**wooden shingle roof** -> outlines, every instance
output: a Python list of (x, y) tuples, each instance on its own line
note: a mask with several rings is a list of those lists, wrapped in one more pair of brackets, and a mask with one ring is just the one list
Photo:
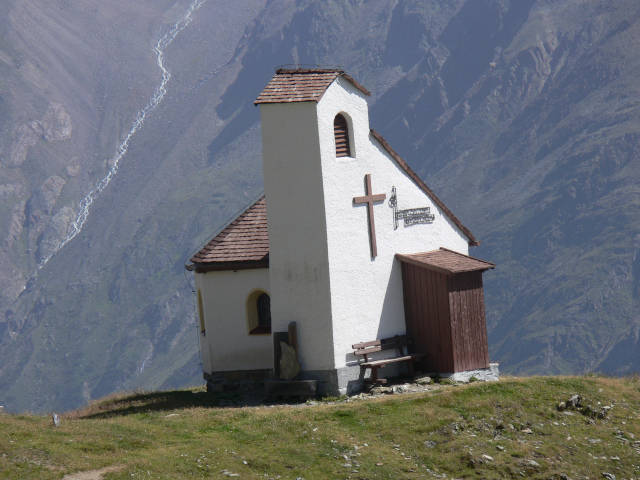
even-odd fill
[(237, 217), (202, 249), (191, 258), (192, 265), (188, 265), (189, 269), (198, 272), (217, 270), (231, 270), (253, 268), (268, 268), (269, 247), (266, 212), (265, 197), (264, 195)]
[(370, 95), (369, 91), (348, 75), (341, 70), (335, 69), (300, 69), (279, 69), (255, 101), (255, 105), (267, 103), (283, 103), (319, 101), (333, 81), (340, 76), (348, 80), (366, 95)]
[(495, 264), (469, 256), (442, 247), (438, 250), (413, 254), (396, 254), (396, 258), (402, 262), (408, 263), (449, 275), (460, 273), (476, 271), (483, 271), (494, 268)]

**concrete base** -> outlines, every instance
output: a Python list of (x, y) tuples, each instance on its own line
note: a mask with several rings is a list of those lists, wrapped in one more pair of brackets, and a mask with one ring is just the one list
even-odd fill
[(440, 373), (439, 376), (443, 378), (447, 378), (454, 382), (463, 383), (468, 383), (471, 378), (474, 377), (480, 381), (499, 381), (499, 362), (490, 363), (489, 368), (444, 374)]
[[(317, 394), (322, 396), (335, 395), (352, 395), (364, 389), (366, 379), (370, 378), (371, 373), (370, 369), (363, 370), (357, 365), (330, 370), (301, 371), (299, 375), (299, 379), (314, 379), (318, 380), (318, 389)], [(396, 364), (394, 365), (389, 365), (379, 370), (379, 375), (381, 378), (388, 377), (394, 377), (406, 373), (406, 366)]]
[(273, 379), (273, 370), (269, 369), (263, 369), (259, 370), (250, 370), (220, 371), (208, 373), (206, 371), (203, 375), (206, 382), (207, 391), (211, 392), (222, 391), (225, 385), (234, 385), (238, 386), (245, 385), (254, 385), (267, 380)]
[[(337, 369), (325, 370), (301, 371), (298, 376), (298, 380), (317, 380), (317, 395), (323, 396), (336, 395), (352, 395), (363, 390), (365, 386), (365, 380), (370, 378), (370, 369), (362, 370), (358, 364)], [(259, 383), (275, 379), (273, 370), (269, 369), (262, 370), (249, 370), (223, 371), (204, 373), (207, 386), (207, 391), (212, 392), (221, 391), (227, 388), (247, 386), (253, 386), (257, 387)], [(379, 370), (379, 377), (395, 377), (406, 373), (406, 365), (393, 364)], [(474, 375), (479, 378), (478, 374)]]
[(334, 395), (339, 395), (337, 374), (336, 370), (316, 370), (314, 371), (301, 371), (297, 377), (301, 380), (317, 380), (317, 394), (321, 396)]
[[(264, 382), (275, 379), (274, 371), (270, 369), (252, 370), (220, 371), (208, 373), (204, 372), (204, 378), (206, 382), (207, 391), (212, 392), (219, 392), (230, 388), (247, 386), (258, 387), (258, 384)], [(351, 382), (352, 376), (361, 369), (358, 367), (350, 370), (347, 376), (344, 372), (340, 372), (342, 387), (342, 394), (339, 385), (339, 370), (331, 370), (303, 371), (298, 374), (298, 380), (317, 380), (317, 394), (323, 396), (345, 394), (348, 390), (347, 384)]]
[(292, 380), (288, 381), (284, 380), (269, 380), (265, 382), (265, 393), (267, 397), (297, 396), (307, 398), (316, 396), (317, 386), (317, 380)]

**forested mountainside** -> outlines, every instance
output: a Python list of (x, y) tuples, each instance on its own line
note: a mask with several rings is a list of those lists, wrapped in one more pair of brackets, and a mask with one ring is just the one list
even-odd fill
[[(491, 355), (509, 373), (577, 373), (592, 370), (621, 373), (639, 370), (640, 221), (637, 216), (640, 31), (640, 4), (632, 1), (578, 0), (384, 0), (286, 0), (100, 2), (96, 0), (10, 1), (0, 4), (0, 223), (0, 403), (14, 410), (68, 409), (117, 389), (165, 387), (197, 382), (200, 376), (192, 294), (181, 269), (186, 256), (262, 189), (258, 113), (252, 102), (280, 64), (340, 64), (371, 91), (371, 125), (382, 134), (483, 243), (470, 254), (498, 263), (497, 270), (484, 274)], [(80, 232), (58, 250), (78, 222), (79, 203), (109, 174), (126, 140), (116, 173), (91, 204)], [(161, 65), (171, 74), (160, 102), (147, 111), (163, 80)], [(172, 41), (153, 51), (159, 40), (177, 30)], [(142, 111), (144, 124), (127, 140)]]

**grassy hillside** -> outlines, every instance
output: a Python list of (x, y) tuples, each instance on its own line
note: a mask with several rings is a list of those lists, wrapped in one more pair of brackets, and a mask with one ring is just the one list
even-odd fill
[[(27, 415), (0, 415), (0, 478), (25, 478), (59, 479), (70, 473), (100, 470), (106, 479), (129, 478), (299, 478), (405, 479), (434, 478), (581, 478), (637, 478), (640, 474), (640, 425), (640, 382), (637, 378), (567, 377), (533, 377), (529, 378), (507, 378), (498, 383), (476, 383), (464, 386), (436, 386), (429, 392), (332, 402), (310, 402), (299, 406), (229, 407), (235, 398), (228, 394), (209, 394), (197, 389), (122, 396), (95, 402), (85, 409), (62, 416), (60, 427), (54, 427), (50, 417)], [(592, 405), (592, 412), (611, 406), (604, 418), (574, 408), (559, 412), (556, 405), (574, 394), (582, 396), (582, 406)]]
[[(192, 294), (183, 277), (183, 259), (262, 188), (259, 110), (252, 103), (279, 64), (340, 64), (371, 91), (371, 123), (483, 243), (470, 254), (498, 263), (484, 278), (491, 358), (510, 374), (576, 374), (593, 371), (623, 374), (640, 371), (640, 216), (638, 212), (640, 99), (640, 2), (629, 0), (389, 0), (374, 2), (331, 0), (205, 2), (192, 22), (166, 50), (166, 65), (172, 74), (166, 96), (133, 139), (116, 178), (95, 202), (82, 232), (33, 277), (37, 262), (63, 237), (80, 200), (102, 177), (137, 113), (148, 102), (161, 77), (152, 46), (186, 10), (191, 0), (131, 2), (6, 0), (0, 3), (0, 226), (0, 403), (12, 411), (68, 410), (117, 390), (175, 388), (200, 379)], [(71, 120), (72, 135), (64, 134), (67, 117)]]

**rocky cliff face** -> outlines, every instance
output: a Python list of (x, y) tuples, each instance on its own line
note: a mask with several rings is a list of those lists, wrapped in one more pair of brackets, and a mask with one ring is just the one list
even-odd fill
[[(152, 71), (153, 61), (146, 50), (145, 39), (131, 35), (130, 42), (114, 41), (114, 29), (132, 28), (133, 20), (125, 15), (123, 6), (105, 6), (103, 2), (84, 2), (82, 6), (61, 2), (29, 2), (10, 0), (0, 5), (2, 39), (0, 46), (0, 168), (3, 207), (0, 211), (1, 223), (6, 226), (0, 256), (0, 271), (7, 273), (0, 280), (0, 311), (8, 311), (38, 264), (65, 235), (72, 212), (76, 210), (79, 197), (104, 170), (103, 158), (117, 137), (105, 141), (105, 131), (117, 132), (120, 123), (130, 122), (131, 110), (121, 108), (128, 101), (141, 101), (144, 89), (152, 88), (154, 77), (143, 72)], [(158, 28), (164, 20), (150, 8), (139, 7), (133, 10), (141, 17), (137, 29)], [(111, 85), (137, 75), (138, 80), (137, 93), (119, 90)], [(114, 61), (119, 62), (118, 79), (114, 82)]]
[(493, 355), (505, 363), (507, 371), (522, 373), (558, 373), (598, 370), (620, 373), (638, 370), (637, 360), (621, 352), (620, 343), (628, 345), (637, 328), (637, 273), (633, 268), (637, 257), (635, 207), (631, 194), (638, 146), (635, 79), (639, 64), (632, 53), (639, 45), (634, 39), (639, 26), (627, 16), (638, 7), (631, 3), (569, 2), (531, 3), (525, 21), (515, 28), (504, 20), (500, 22), (513, 33), (509, 42), (499, 46), (500, 54), (474, 82), (456, 104), (443, 114), (416, 145), (416, 152), (428, 152), (422, 171), (438, 191), (468, 191), (457, 207), (466, 217), (475, 201), (481, 215), (477, 229), (485, 242), (478, 254), (495, 259), (502, 268), (487, 278)]
[[(234, 77), (234, 66), (224, 68), (244, 27), (260, 9), (262, 2), (240, 1), (230, 5), (213, 5), (201, 15), (191, 34), (170, 44), (174, 55), (165, 65), (173, 75), (162, 103), (145, 120), (145, 126), (129, 146), (120, 177), (92, 201), (87, 228), (52, 258), (78, 220), (80, 201), (106, 177), (138, 114), (151, 100), (163, 77), (153, 47), (197, 1), (173, 1), (106, 4), (101, 2), (31, 2), (11, 0), (0, 5), (0, 199), (0, 220), (4, 226), (0, 240), (0, 403), (12, 409), (68, 408), (119, 388), (130, 388), (146, 374), (154, 387), (198, 380), (197, 344), (187, 327), (194, 321), (190, 293), (181, 271), (183, 257), (246, 199), (259, 187), (260, 176), (250, 174), (233, 183), (226, 174), (205, 173), (208, 140), (217, 127), (212, 105)], [(190, 228), (172, 216), (179, 210), (201, 215)], [(220, 184), (218, 192), (194, 192), (194, 185), (207, 181)], [(239, 164), (251, 165), (250, 156)]]
[(639, 6), (634, 1), (572, 0), (507, 0), (391, 1), (331, 0), (204, 2), (193, 22), (164, 53), (171, 77), (166, 96), (133, 140), (116, 178), (94, 203), (82, 232), (38, 270), (73, 225), (80, 199), (102, 179), (138, 111), (149, 101), (160, 75), (151, 47), (189, 7), (187, 0), (120, 4), (100, 2), (30, 2), (11, 0), (0, 5), (0, 219), (4, 227), (0, 241), (0, 404), (20, 409), (68, 408), (119, 388), (172, 386), (200, 377), (192, 297), (181, 271), (185, 257), (261, 189), (258, 113), (251, 103), (279, 64), (341, 64), (373, 92), (371, 122), (484, 244), (471, 253), (499, 264), (484, 276), (492, 359), (502, 361), (501, 370), (512, 373), (625, 372), (638, 370), (640, 235), (635, 199), (638, 153)]

